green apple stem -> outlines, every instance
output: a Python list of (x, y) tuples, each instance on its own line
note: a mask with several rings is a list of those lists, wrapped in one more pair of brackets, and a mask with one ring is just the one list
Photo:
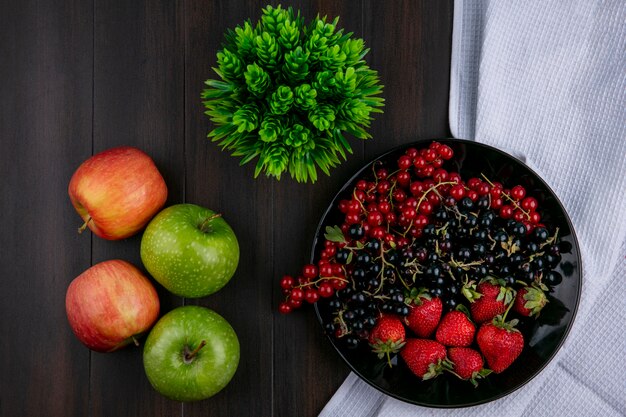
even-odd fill
[(200, 343), (193, 351), (189, 352), (187, 348), (185, 348), (184, 358), (186, 363), (190, 363), (200, 350), (201, 349), (207, 344), (206, 340), (202, 340)]
[(82, 226), (78, 228), (78, 233), (80, 234), (88, 227), (88, 223), (93, 219), (88, 215), (86, 220), (85, 221), (82, 225)]
[(221, 217), (223, 215), (220, 213), (216, 213), (211, 216), (205, 219), (201, 225), (200, 224), (199, 228), (202, 232), (206, 233), (210, 230), (206, 228), (208, 224), (213, 219)]

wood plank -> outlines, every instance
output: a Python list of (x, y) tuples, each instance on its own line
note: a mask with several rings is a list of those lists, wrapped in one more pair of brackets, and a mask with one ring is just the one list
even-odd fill
[(364, 22), (365, 40), (371, 47), (371, 65), (378, 69), (385, 88), (384, 95), (386, 102), (384, 116), (377, 119), (372, 125), (372, 133), (376, 139), (366, 143), (366, 152), (368, 160), (398, 145), (422, 139), (450, 136), (448, 125), (448, 100), (452, 26), (452, 1), (402, 1), (394, 2), (394, 7), (389, 7), (389, 3), (372, 0), (365, 0)]
[[(167, 205), (181, 202), (184, 197), (184, 115), (183, 100), (184, 94), (182, 2), (160, 1), (118, 1), (95, 1), (94, 56), (94, 151), (98, 152), (115, 146), (130, 145), (140, 148), (152, 157), (165, 179), (169, 193)], [(144, 373), (141, 348), (129, 347), (121, 351), (109, 354), (92, 354), (90, 414), (96, 416), (125, 415), (175, 416), (183, 414), (181, 405), (165, 398), (152, 389)], [(111, 242), (94, 237), (93, 263), (109, 259), (121, 258), (141, 267), (139, 252), (141, 234), (123, 241)], [(183, 303), (182, 298), (173, 296), (156, 283), (159, 292), (162, 314)]]
[[(284, 317), (274, 312), (274, 416), (312, 416), (317, 415), (348, 374), (349, 370), (327, 340), (311, 306), (304, 306), (301, 310)], [(282, 180), (275, 184), (275, 203), (274, 212), (276, 227), (273, 234), (275, 274), (273, 278), (273, 310), (283, 298), (278, 283), (282, 274), (298, 274), (302, 266), (308, 262), (314, 235), (319, 221), (327, 206), (341, 186), (364, 163), (363, 154), (364, 141), (350, 139), (354, 152), (343, 164), (332, 171), (330, 177), (322, 175), (315, 184), (299, 184), (289, 179)], [(339, 26), (359, 37), (363, 37), (362, 12), (362, 2), (353, 0), (337, 1), (293, 2), (295, 7), (300, 8), (306, 19), (310, 20), (318, 14), (332, 19), (339, 15)]]
[(0, 213), (0, 262), (2, 273), (0, 286), (0, 416), (50, 415), (83, 416), (88, 408), (89, 351), (76, 340), (66, 320), (64, 303), (65, 291), (71, 280), (90, 265), (90, 237), (78, 235), (76, 231), (81, 222), (70, 203), (67, 193), (68, 182), (77, 165), (91, 154), (92, 8), (90, 2), (56, 0), (44, 2), (26, 0), (18, 2), (3, 2), (0, 8), (0, 81)]
[(225, 30), (231, 28), (249, 18), (259, 16), (262, 5), (260, 1), (212, 2), (189, 0), (186, 4), (185, 16), (186, 26), (186, 97), (185, 104), (186, 114), (187, 186), (186, 201), (204, 206), (221, 213), (236, 233), (240, 247), (240, 263), (233, 279), (219, 292), (204, 298), (185, 301), (190, 304), (198, 304), (211, 308), (228, 320), (238, 334), (241, 347), (241, 357), (238, 369), (230, 384), (221, 392), (209, 400), (184, 405), (185, 416), (271, 416), (272, 369), (271, 364), (272, 335), (270, 302), (272, 289), (268, 281), (272, 273), (272, 232), (274, 225), (272, 214), (273, 201), (272, 181), (265, 178), (253, 179), (253, 166), (239, 167), (239, 162), (207, 139), (209, 124), (200, 98), (205, 79), (217, 77), (210, 68), (216, 66), (216, 53), (220, 48)]

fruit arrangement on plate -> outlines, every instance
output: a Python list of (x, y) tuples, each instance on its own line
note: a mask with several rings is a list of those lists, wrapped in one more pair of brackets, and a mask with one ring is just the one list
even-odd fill
[[(460, 156), (452, 149), (459, 141), (444, 140), (427, 142), (393, 151), (369, 164), (356, 175), (338, 195), (322, 220), (314, 248), (313, 263), (305, 265), (298, 276), (282, 276), (280, 284), (285, 297), (278, 307), (281, 313), (289, 313), (305, 304), (315, 304), (325, 330), (344, 358), (359, 357), (359, 362), (368, 361), (379, 369), (372, 374), (393, 375), (393, 367), (410, 371), (415, 381), (433, 379), (443, 374), (477, 385), (480, 380), (506, 375), (507, 370), (530, 344), (544, 309), (553, 304), (550, 317), (568, 309), (553, 295), (563, 280), (561, 255), (572, 253), (571, 229), (562, 230), (563, 218), (554, 219), (554, 200), (548, 210), (539, 203), (547, 198), (541, 189), (537, 195), (509, 175), (481, 163), (473, 169), (459, 169), (465, 161), (465, 145), (458, 147)], [(347, 359), (359, 375), (369, 372), (358, 369)], [(385, 384), (374, 384), (394, 394)]]

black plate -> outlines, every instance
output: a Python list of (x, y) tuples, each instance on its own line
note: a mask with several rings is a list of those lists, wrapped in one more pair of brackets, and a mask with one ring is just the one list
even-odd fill
[[(580, 296), (582, 280), (581, 273), (582, 269), (579, 246), (570, 219), (555, 194), (539, 176), (519, 160), (495, 148), (475, 142), (455, 139), (437, 139), (438, 142), (451, 146), (454, 151), (454, 158), (443, 165), (447, 170), (459, 172), (464, 180), (483, 173), (493, 181), (501, 181), (507, 188), (519, 183), (526, 188), (528, 194), (538, 200), (543, 223), (559, 227), (562, 240), (570, 242), (572, 246), (571, 252), (562, 254), (562, 261), (556, 269), (564, 276), (563, 282), (549, 295), (549, 302), (537, 320), (529, 319), (522, 321), (518, 326), (525, 336), (525, 346), (521, 356), (502, 374), (492, 374), (480, 382), (478, 388), (447, 373), (429, 381), (422, 381), (410, 372), (399, 357), (394, 357), (392, 369), (372, 354), (365, 343), (355, 350), (348, 349), (332, 337), (328, 338), (339, 354), (357, 375), (379, 391), (405, 402), (429, 407), (446, 408), (473, 406), (498, 399), (520, 388), (538, 374), (553, 358), (565, 340), (575, 318)], [(330, 204), (319, 223), (313, 246), (311, 258), (313, 263), (317, 263), (324, 241), (324, 230), (326, 226), (340, 224), (344, 218), (337, 208), (339, 201), (347, 197), (358, 181), (367, 172), (371, 172), (371, 165), (379, 160), (391, 168), (408, 147), (424, 148), (432, 141), (428, 140), (408, 144), (394, 149), (373, 160), (358, 171), (342, 188)], [(314, 306), (322, 327), (333, 319), (326, 300), (322, 300)]]

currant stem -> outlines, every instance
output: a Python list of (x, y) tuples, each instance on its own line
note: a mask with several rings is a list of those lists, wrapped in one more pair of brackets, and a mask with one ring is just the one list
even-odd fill
[[(503, 192), (501, 194), (514, 205), (515, 208), (520, 210), (526, 217), (528, 219), (530, 219), (530, 213), (526, 211), (522, 208), (519, 205), (516, 200), (515, 200), (507, 194)], [(482, 173), (481, 174), (481, 175), (493, 188), (494, 184)]]

